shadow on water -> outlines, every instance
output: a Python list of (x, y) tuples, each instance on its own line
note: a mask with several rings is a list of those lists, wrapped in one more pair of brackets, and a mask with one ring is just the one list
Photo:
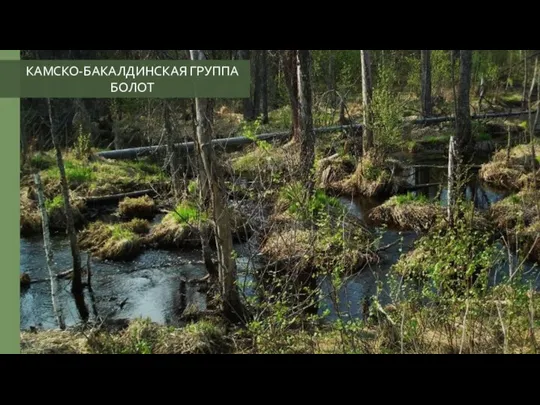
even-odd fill
[[(198, 262), (200, 258), (198, 252), (177, 252), (150, 250), (143, 253), (133, 261), (122, 263), (111, 263), (91, 260), (93, 299), (86, 289), (84, 298), (87, 303), (95, 303), (90, 320), (98, 312), (101, 318), (115, 319), (147, 317), (158, 323), (176, 325), (180, 324), (180, 315), (177, 311), (179, 298), (178, 293), (181, 278), (192, 279), (203, 277), (207, 273), (203, 265)], [(20, 312), (21, 330), (33, 327), (48, 329), (56, 327), (50, 296), (50, 284), (46, 282), (32, 283), (30, 288), (21, 291), (20, 304)], [(42, 238), (23, 238), (21, 242), (21, 271), (29, 274), (32, 280), (45, 280), (48, 276)], [(80, 318), (77, 303), (81, 304), (82, 299), (75, 300), (70, 290), (70, 282), (66, 280), (58, 280), (58, 301), (63, 310), (66, 325), (71, 326), (79, 322)], [(57, 236), (52, 240), (57, 273), (71, 268), (71, 259), (68, 239)], [(199, 310), (206, 309), (206, 296), (194, 291), (191, 295), (192, 302)], [(87, 259), (84, 253), (83, 262)]]

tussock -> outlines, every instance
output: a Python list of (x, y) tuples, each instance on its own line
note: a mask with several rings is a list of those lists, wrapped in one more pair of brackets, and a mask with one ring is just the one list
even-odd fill
[(141, 196), (143, 197), (133, 198), (128, 197), (123, 199), (119, 204), (119, 212), (121, 216), (127, 219), (138, 218), (147, 219), (151, 219), (155, 216), (156, 210), (155, 202), (151, 197), (147, 196)]
[(129, 227), (134, 225), (118, 224), (107, 224), (100, 221), (92, 224), (80, 234), (79, 241), (81, 249), (88, 249), (95, 256), (102, 260), (125, 261), (130, 260), (140, 253), (142, 246), (142, 239)]
[(369, 218), (375, 222), (387, 225), (391, 227), (396, 227), (402, 230), (426, 231), (431, 228), (442, 212), (442, 207), (426, 200), (412, 197), (406, 199), (407, 196), (394, 196), (383, 204), (373, 209), (369, 214)]

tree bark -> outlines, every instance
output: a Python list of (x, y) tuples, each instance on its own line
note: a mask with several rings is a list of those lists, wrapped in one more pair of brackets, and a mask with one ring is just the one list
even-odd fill
[(255, 119), (259, 116), (261, 107), (261, 93), (262, 81), (261, 52), (263, 51), (257, 50), (252, 51), (253, 81), (253, 118)]
[(524, 66), (524, 77), (522, 87), (523, 87), (522, 98), (522, 107), (523, 109), (528, 108), (531, 106), (527, 106), (527, 93), (526, 93), (528, 78), (528, 63), (527, 50), (523, 50)]
[(371, 109), (372, 93), (371, 59), (369, 50), (361, 50), (362, 84), (363, 108), (363, 121), (364, 125), (363, 140), (363, 155), (367, 154), (372, 149), (374, 145), (372, 122), (372, 113)]
[(308, 50), (297, 50), (297, 57), (298, 92), (299, 100), (300, 134), (300, 145), (301, 177), (311, 192), (313, 186), (311, 172), (314, 164), (315, 152), (315, 135), (313, 127), (312, 106), (311, 69), (311, 52)]
[(291, 108), (292, 122), (292, 127), (291, 129), (293, 142), (300, 142), (299, 102), (298, 93), (297, 57), (297, 50), (286, 50), (282, 52), (283, 69), (285, 82), (288, 91)]
[(422, 109), (422, 113), (423, 117), (428, 117), (432, 115), (432, 100), (431, 77), (431, 50), (421, 50), (421, 89)]
[(73, 275), (71, 291), (75, 297), (81, 318), (85, 321), (88, 319), (88, 310), (83, 307), (79, 302), (84, 301), (83, 295), (83, 286), (81, 278), (81, 261), (77, 238), (70, 201), (69, 188), (65, 171), (63, 158), (57, 136), (57, 131), (52, 111), (52, 104), (50, 99), (47, 99), (51, 129), (51, 135), (56, 154), (56, 159), (60, 174), (62, 194), (64, 202), (64, 207), (66, 218), (68, 236), (70, 241), (70, 245), (73, 262)]
[(171, 176), (174, 196), (177, 201), (181, 196), (182, 189), (180, 171), (179, 157), (175, 143), (174, 134), (171, 121), (170, 112), (170, 105), (166, 100), (163, 104), (164, 114), (164, 124), (167, 142), (167, 159), (169, 159), (169, 168), (171, 172)]
[(455, 140), (452, 135), (449, 142), (448, 163), (448, 180), (447, 203), (447, 220), (450, 228), (454, 226), (454, 220), (453, 211), (455, 199), (455, 187), (456, 183), (455, 162), (456, 153), (455, 148)]
[(64, 320), (62, 309), (58, 304), (56, 299), (57, 295), (57, 288), (54, 267), (55, 267), (52, 248), (51, 248), (48, 216), (45, 204), (45, 199), (40, 174), (35, 172), (34, 177), (38, 199), (38, 203), (41, 215), (42, 221), (43, 238), (44, 242), (44, 248), (46, 256), (46, 261), (50, 279), (51, 295), (53, 311), (60, 329), (64, 330), (66, 326)]
[[(251, 121), (255, 119), (253, 102), (251, 96), (250, 97), (244, 98), (243, 101), (243, 114), (244, 120), (249, 121)], [(250, 59), (248, 50), (238, 50), (238, 59), (244, 60), (248, 60)]]
[(472, 143), (470, 104), (470, 94), (472, 59), (472, 50), (460, 50), (460, 74), (457, 98), (456, 125), (456, 153), (460, 160), (461, 160)]
[[(221, 289), (222, 308), (225, 316), (229, 319), (235, 321), (243, 318), (243, 311), (236, 285), (236, 264), (233, 255), (233, 248), (229, 209), (227, 203), (227, 195), (221, 173), (216, 164), (215, 154), (212, 144), (211, 128), (208, 124), (207, 115), (207, 99), (195, 98), (197, 128), (198, 150), (208, 180), (214, 224), (216, 229), (215, 235), (219, 267), (219, 274)], [(191, 60), (205, 60), (205, 55), (199, 50), (190, 50)]]
[(261, 50), (261, 86), (262, 108), (262, 123), (266, 125), (269, 121), (268, 112), (268, 50)]

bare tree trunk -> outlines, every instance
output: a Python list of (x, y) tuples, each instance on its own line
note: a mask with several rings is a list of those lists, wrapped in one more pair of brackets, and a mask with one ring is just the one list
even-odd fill
[(300, 142), (299, 102), (298, 95), (298, 86), (297, 63), (297, 50), (286, 50), (282, 52), (284, 77), (290, 100), (292, 117), (292, 140), (295, 142)]
[(253, 81), (253, 85), (254, 89), (253, 94), (253, 118), (255, 119), (260, 115), (261, 99), (262, 76), (261, 57), (261, 52), (263, 51), (257, 50), (252, 51)]
[(422, 109), (422, 113), (423, 117), (428, 117), (432, 115), (432, 100), (431, 77), (431, 50), (421, 50), (421, 89)]
[[(221, 173), (216, 164), (215, 153), (212, 144), (211, 128), (208, 124), (207, 117), (207, 99), (195, 98), (196, 110), (197, 134), (199, 152), (208, 181), (211, 201), (213, 218), (216, 230), (216, 243), (219, 266), (219, 273), (223, 311), (226, 317), (232, 320), (242, 319), (243, 311), (236, 285), (236, 263), (233, 257), (233, 248), (229, 209), (227, 203), (227, 195)], [(199, 50), (190, 50), (191, 60), (205, 60), (205, 55)]]
[(464, 154), (471, 145), (472, 143), (470, 104), (470, 94), (472, 59), (472, 50), (460, 50), (460, 77), (457, 98), (456, 125), (457, 129), (456, 138), (456, 153), (460, 160), (463, 158)]
[(64, 320), (62, 309), (58, 304), (56, 299), (57, 295), (56, 275), (54, 269), (55, 265), (50, 240), (50, 236), (48, 216), (45, 204), (45, 199), (41, 179), (39, 173), (34, 173), (34, 180), (38, 198), (38, 202), (42, 220), (42, 228), (43, 232), (44, 248), (46, 256), (46, 261), (50, 279), (53, 311), (57, 320), (58, 325), (61, 330), (64, 330), (66, 326)]
[(174, 134), (171, 121), (170, 112), (171, 107), (166, 100), (163, 104), (164, 121), (167, 143), (167, 159), (169, 159), (169, 167), (171, 172), (171, 176), (174, 196), (177, 201), (181, 197), (182, 187), (182, 183), (180, 173), (180, 169), (179, 158), (175, 144)]
[(311, 70), (311, 52), (308, 50), (297, 50), (297, 57), (298, 90), (299, 100), (300, 132), (300, 144), (301, 176), (310, 191), (312, 187), (311, 170), (314, 164), (315, 151), (315, 134), (313, 128), (312, 105)]
[(335, 51), (330, 50), (329, 53), (330, 53), (328, 62), (327, 83), (327, 89), (330, 93), (329, 101), (332, 108), (335, 108), (337, 104), (336, 85), (335, 59)]
[[(251, 95), (248, 97), (243, 99), (243, 112), (244, 120), (248, 121), (252, 121), (255, 118), (254, 113), (254, 107)], [(248, 60), (250, 59), (248, 50), (238, 50), (238, 59), (244, 60)]]
[(262, 123), (266, 125), (269, 121), (268, 112), (268, 50), (261, 50), (261, 70), (262, 70), (261, 74), (262, 78), (261, 79), (262, 113)]
[(528, 77), (528, 65), (527, 50), (523, 50), (524, 66), (524, 77), (522, 87), (523, 87), (522, 98), (522, 107), (523, 109), (528, 108), (527, 103), (526, 91), (527, 87)]
[(62, 194), (64, 202), (64, 208), (66, 217), (67, 231), (69, 237), (73, 263), (73, 276), (71, 290), (75, 297), (80, 314), (84, 322), (88, 319), (88, 310), (83, 308), (80, 302), (84, 301), (83, 294), (83, 286), (81, 278), (81, 260), (74, 223), (70, 200), (69, 189), (62, 155), (57, 136), (57, 131), (54, 118), (52, 112), (52, 104), (50, 99), (47, 99), (51, 129), (51, 135), (56, 154), (56, 159), (60, 174)]
[(363, 121), (364, 125), (363, 138), (363, 155), (367, 154), (372, 149), (374, 145), (372, 122), (372, 113), (371, 109), (372, 93), (372, 84), (371, 63), (370, 50), (361, 50), (362, 82), (363, 108)]
[(455, 187), (456, 183), (455, 162), (456, 153), (455, 148), (455, 140), (452, 135), (449, 142), (448, 163), (448, 180), (447, 203), (447, 218), (449, 227), (454, 227), (454, 220), (453, 211), (455, 200)]
[[(537, 167), (535, 147), (535, 141), (534, 134), (537, 121), (538, 117), (538, 110), (540, 110), (540, 106), (537, 106), (536, 119), (533, 120), (530, 108), (528, 113), (529, 117), (528, 123), (530, 135), (531, 153), (531, 163), (533, 171), (533, 184), (535, 189), (537, 188), (536, 173)], [(532, 105), (532, 96), (537, 79), (538, 69), (538, 55), (535, 59), (535, 66), (530, 88), (528, 95), (527, 103), (529, 107)]]

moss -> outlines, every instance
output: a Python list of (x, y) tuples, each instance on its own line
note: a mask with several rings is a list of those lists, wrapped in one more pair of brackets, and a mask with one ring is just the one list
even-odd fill
[(136, 234), (141, 235), (148, 234), (150, 231), (151, 226), (149, 221), (144, 219), (138, 218), (133, 218), (132, 220), (128, 222), (123, 224), (124, 227)]
[(109, 224), (99, 221), (92, 224), (79, 235), (80, 248), (90, 250), (92, 254), (102, 260), (124, 261), (132, 259), (140, 253), (142, 246), (142, 241), (139, 235), (135, 233), (131, 223)]
[(428, 201), (426, 197), (422, 195), (415, 195), (411, 193), (404, 195), (394, 196), (383, 204), (373, 209), (369, 214), (369, 218), (375, 222), (399, 228), (401, 230), (407, 230), (426, 231), (434, 224), (442, 212), (441, 207)]
[(334, 159), (324, 159), (316, 161), (315, 168), (316, 166), (316, 177), (317, 187), (330, 191), (339, 191), (339, 186), (342, 181), (353, 173), (355, 169), (355, 163), (352, 157), (347, 155), (348, 156), (339, 156)]
[(540, 200), (540, 192), (532, 190), (526, 189), (516, 194), (513, 194), (493, 204), (490, 208), (490, 215), (496, 227), (502, 231), (509, 229), (513, 230), (517, 225), (528, 226), (539, 216), (537, 205)]
[(150, 219), (154, 217), (156, 212), (156, 208), (154, 200), (148, 196), (144, 196), (136, 198), (124, 198), (119, 204), (119, 212), (121, 216), (127, 219), (138, 218), (146, 219)]

